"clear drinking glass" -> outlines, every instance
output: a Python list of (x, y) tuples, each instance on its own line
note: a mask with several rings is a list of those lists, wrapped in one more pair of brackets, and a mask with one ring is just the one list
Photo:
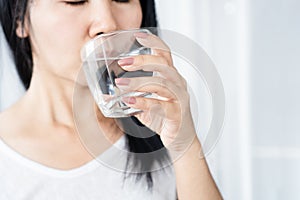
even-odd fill
[(153, 76), (153, 72), (147, 72), (140, 70), (131, 72), (123, 70), (118, 64), (118, 60), (137, 55), (151, 54), (151, 49), (140, 44), (136, 38), (135, 33), (144, 33), (151, 34), (151, 32), (146, 29), (135, 29), (133, 30), (128, 30), (118, 31), (100, 35), (87, 43), (83, 48), (81, 52), (81, 55), (83, 63), (83, 67), (89, 88), (99, 108), (102, 112), (104, 116), (113, 118), (126, 117), (139, 113), (141, 110), (136, 109), (129, 107), (122, 101), (122, 97), (127, 96), (151, 96), (151, 93), (138, 92), (134, 91), (129, 92), (122, 91), (122, 89), (118, 88), (115, 82), (115, 78), (123, 78), (149, 76)]

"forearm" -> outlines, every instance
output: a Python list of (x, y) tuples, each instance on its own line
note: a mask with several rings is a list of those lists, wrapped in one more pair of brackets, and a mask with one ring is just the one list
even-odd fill
[(221, 195), (210, 173), (208, 166), (204, 157), (200, 157), (201, 145), (198, 139), (195, 139), (189, 149), (179, 159), (174, 162), (174, 167), (176, 176), (176, 180), (178, 196), (179, 200), (191, 200), (195, 199), (200, 200), (204, 200), (208, 199), (209, 200), (222, 199)]

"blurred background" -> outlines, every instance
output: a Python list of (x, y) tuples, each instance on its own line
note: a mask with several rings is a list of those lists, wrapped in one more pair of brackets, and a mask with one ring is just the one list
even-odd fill
[[(300, 199), (300, 192), (298, 188), (300, 184), (300, 70), (300, 14), (300, 0), (294, 0), (156, 0), (159, 21), (161, 29), (168, 29), (183, 34), (199, 44), (207, 53), (215, 64), (223, 82), (226, 98), (226, 116), (225, 125), (221, 137), (213, 151), (207, 158), (214, 177), (225, 199), (236, 200), (289, 200)], [(11, 66), (8, 52), (2, 52), (6, 44), (2, 42), (0, 46), (0, 60), (7, 62), (0, 72), (1, 81), (0, 94), (6, 98), (0, 99), (0, 110), (4, 109), (22, 95), (23, 91), (15, 77), (15, 71), (7, 71), (6, 67)], [(7, 91), (2, 88), (14, 88)]]
[(287, 200), (300, 199), (300, 192), (298, 188), (300, 183), (300, 67), (300, 0), (294, 0), (161, 0), (157, 0), (160, 28), (172, 30), (187, 36), (199, 44), (208, 54), (215, 64), (223, 82), (226, 98), (226, 117), (224, 129), (221, 137), (213, 152), (207, 157), (212, 172), (219, 187), (225, 199), (238, 200), (249, 200), (253, 199), (272, 200), (283, 199)]

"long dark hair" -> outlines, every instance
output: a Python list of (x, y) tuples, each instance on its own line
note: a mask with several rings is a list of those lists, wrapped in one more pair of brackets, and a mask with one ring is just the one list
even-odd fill
[[(153, 181), (151, 172), (149, 170), (157, 160), (160, 163), (169, 158), (167, 152), (163, 149), (163, 145), (160, 139), (160, 137), (142, 124), (134, 117), (118, 119), (122, 126), (126, 136), (127, 146), (130, 152), (136, 153), (127, 157), (127, 166), (129, 160), (132, 159), (134, 163), (138, 164), (139, 169), (134, 171), (138, 171), (142, 172), (137, 174), (136, 180), (140, 180), (145, 174), (149, 190), (153, 187)], [(17, 37), (16, 33), (17, 21), (21, 22), (24, 26), (25, 17), (27, 10), (28, 0), (0, 0), (0, 21), (6, 38), (12, 51), (15, 64), (19, 75), (25, 88), (28, 89), (30, 85), (30, 81), (32, 76), (33, 67), (32, 54), (29, 38), (21, 38)], [(142, 22), (142, 27), (157, 27), (157, 23), (154, 0), (140, 0), (143, 15)], [(141, 159), (141, 157), (135, 155), (157, 151), (158, 150), (162, 150), (159, 157), (148, 156), (146, 161)], [(131, 126), (133, 121), (136, 126)], [(145, 138), (146, 134), (150, 137)], [(134, 137), (131, 133), (134, 132)]]

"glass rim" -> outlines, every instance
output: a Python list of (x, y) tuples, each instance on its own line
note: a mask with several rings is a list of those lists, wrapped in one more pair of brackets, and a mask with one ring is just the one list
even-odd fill
[[(80, 52), (82, 62), (86, 61), (91, 54), (92, 52), (92, 50), (87, 50), (90, 49), (94, 49), (98, 48), (98, 46), (94, 46), (94, 43), (100, 39), (101, 38), (110, 37), (108, 36), (123, 34), (121, 33), (138, 32), (145, 32), (149, 34), (151, 34), (151, 33), (148, 29), (144, 28), (138, 28), (134, 29), (130, 29), (118, 30), (106, 33), (105, 33), (98, 35), (86, 43), (82, 48)], [(101, 45), (100, 43), (99, 45)]]

